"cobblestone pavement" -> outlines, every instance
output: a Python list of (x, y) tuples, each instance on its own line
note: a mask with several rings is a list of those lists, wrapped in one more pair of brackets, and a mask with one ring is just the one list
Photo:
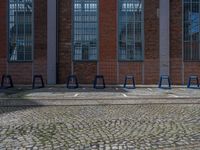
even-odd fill
[(151, 149), (172, 150), (176, 149), (181, 150), (187, 149), (200, 150), (200, 105), (196, 104), (148, 104), (146, 105), (112, 105), (76, 106), (55, 106), (33, 107), (28, 106), (20, 107), (0, 107), (0, 149), (58, 149), (81, 150), (122, 150)]

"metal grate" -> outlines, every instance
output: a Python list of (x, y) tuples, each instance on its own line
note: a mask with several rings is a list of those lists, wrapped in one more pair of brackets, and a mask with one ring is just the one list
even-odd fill
[(119, 6), (118, 11), (119, 15), (118, 24), (118, 49), (119, 60), (135, 61), (139, 61), (143, 60), (143, 31), (144, 33), (143, 25), (144, 21), (143, 12), (143, 0), (119, 0)]
[(74, 0), (73, 7), (73, 42), (74, 50), (73, 52), (74, 56), (74, 60), (97, 60), (98, 42), (98, 0)]
[(12, 61), (31, 61), (32, 59), (32, 51), (33, 39), (32, 35), (33, 15), (33, 4), (32, 0), (9, 0), (9, 16), (8, 20), (9, 32), (9, 60)]
[(183, 42), (184, 56), (184, 60), (191, 60), (195, 61), (200, 60), (200, 33), (199, 35), (200, 27), (200, 0), (183, 0)]

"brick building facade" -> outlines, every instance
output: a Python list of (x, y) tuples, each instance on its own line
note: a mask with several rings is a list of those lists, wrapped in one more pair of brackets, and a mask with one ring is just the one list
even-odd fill
[[(55, 73), (55, 80), (57, 84), (65, 83), (68, 75), (73, 74), (77, 75), (78, 79), (81, 84), (91, 84), (94, 79), (95, 75), (99, 74), (104, 75), (106, 84), (120, 84), (124, 82), (125, 75), (132, 74), (135, 76), (136, 84), (157, 84), (159, 80), (159, 76), (164, 73), (161, 70), (161, 66), (162, 60), (160, 56), (163, 47), (160, 37), (165, 36), (169, 43), (166, 41), (164, 48), (168, 47), (168, 51), (166, 54), (169, 58), (166, 65), (169, 71), (165, 72), (171, 76), (173, 84), (182, 84), (187, 81), (189, 75), (194, 74), (200, 76), (200, 62), (197, 60), (184, 60), (183, 53), (183, 0), (144, 0), (143, 3), (144, 9), (143, 13), (144, 19), (143, 29), (144, 33), (144, 46), (143, 50), (144, 54), (144, 59), (141, 61), (124, 61), (118, 59), (118, 0), (99, 0), (98, 5), (98, 59), (95, 61), (73, 61), (73, 42), (72, 38), (73, 34), (73, 0), (57, 0), (57, 5), (53, 6), (47, 5), (53, 0), (33, 0), (34, 4), (34, 36), (33, 61), (9, 61), (8, 56), (8, 8), (8, 0), (0, 0), (0, 16), (1, 20), (0, 33), (1, 34), (0, 41), (0, 76), (6, 73), (12, 76), (14, 83), (19, 84), (32, 84), (32, 74), (39, 74), (43, 75), (45, 82), (50, 83), (48, 79), (52, 75), (51, 71)], [(51, 30), (49, 30), (48, 19), (52, 19), (52, 21), (56, 22), (56, 51), (55, 62), (49, 60), (50, 53), (52, 47), (48, 47), (49, 41), (49, 37)], [(168, 33), (164, 33), (161, 29), (162, 23), (160, 19), (162, 16), (162, 9), (164, 13), (169, 14), (168, 20), (169, 22)], [(52, 8), (56, 9), (56, 17), (54, 19), (47, 16)], [(48, 66), (52, 63), (56, 63), (56, 67), (52, 70), (48, 71)], [(167, 10), (160, 7), (164, 5), (169, 5)]]

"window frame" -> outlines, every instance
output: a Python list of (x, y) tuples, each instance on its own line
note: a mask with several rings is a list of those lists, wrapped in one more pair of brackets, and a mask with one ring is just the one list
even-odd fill
[[(121, 24), (120, 16), (120, 12), (121, 14), (120, 9), (122, 0), (117, 0), (117, 58), (119, 62), (144, 62), (145, 55), (144, 51), (145, 53), (145, 42), (144, 27), (144, 4), (145, 6), (144, 0), (141, 0), (142, 5), (141, 18), (141, 27), (140, 25), (141, 29), (141, 40), (142, 52), (141, 59), (130, 59), (124, 58), (126, 59), (119, 58), (121, 57), (120, 54), (120, 50), (121, 52), (119, 44), (120, 40), (119, 42), (120, 32), (120, 25), (121, 27), (120, 22)], [(128, 22), (126, 20), (126, 26)], [(134, 28), (135, 26), (135, 20), (134, 22)], [(134, 52), (135, 50), (135, 46), (134, 47)], [(127, 40), (127, 36), (126, 34), (126, 38)], [(135, 28), (133, 29), (135, 30)], [(135, 31), (133, 32), (135, 33)], [(135, 45), (135, 41), (134, 44)], [(126, 45), (127, 47), (127, 44)]]
[[(7, 3), (7, 18), (6, 16), (7, 20), (6, 18), (7, 22), (6, 20), (7, 24), (6, 26), (7, 28), (7, 52), (6, 57), (7, 55), (7, 62), (10, 63), (27, 63), (25, 62), (29, 63), (33, 62), (34, 58), (34, 45), (35, 47), (34, 33), (35, 21), (34, 17), (35, 15), (34, 16), (35, 9), (34, 11), (35, 6), (35, 2), (36, 1), (32, 0), (32, 9), (31, 24), (31, 39), (32, 43), (31, 47), (31, 51), (30, 56), (31, 54), (31, 59), (29, 60), (25, 59), (21, 60), (11, 60), (10, 57), (10, 36), (11, 38), (10, 33), (10, 26), (9, 28), (10, 24), (10, 0), (8, 0)], [(25, 52), (25, 47), (24, 49), (24, 54)], [(25, 58), (25, 53), (24, 56)], [(24, 34), (26, 34), (25, 32)]]
[[(72, 62), (98, 62), (99, 60), (99, 35), (100, 37), (99, 32), (99, 12), (100, 14), (99, 0), (97, 0), (97, 24), (96, 35), (97, 37), (96, 46), (97, 44), (96, 49), (97, 47), (96, 51), (96, 55), (97, 55), (96, 59), (92, 60), (93, 59), (75, 59), (75, 51), (74, 44), (75, 46), (74, 41), (75, 41), (74, 38), (74, 33), (75, 29), (74, 24), (75, 24), (74, 17), (74, 6), (75, 0), (72, 0), (71, 7), (72, 10), (71, 13), (72, 11), (71, 16), (72, 23), (71, 30), (72, 34), (71, 35), (72, 42), (71, 46), (72, 44), (71, 50), (72, 48), (71, 57)], [(83, 1), (85, 0), (80, 0)]]
[[(184, 16), (185, 12), (185, 6), (184, 8), (185, 3), (189, 3), (190, 5), (190, 9), (192, 8), (192, 4), (195, 3), (197, 3), (199, 8), (199, 13), (200, 11), (200, 0), (198, 4), (198, 2), (192, 2), (192, 0), (188, 1), (190, 2), (185, 2), (185, 0), (182, 0), (182, 56), (183, 62), (200, 62), (200, 26), (199, 29), (199, 40), (198, 42), (199, 48), (198, 52), (199, 50), (199, 54), (198, 58), (199, 57), (198, 59), (194, 59), (192, 58), (194, 54), (192, 53), (193, 49), (192, 48), (192, 44), (191, 44), (193, 40), (192, 39), (190, 35), (189, 39), (190, 38), (189, 42), (190, 44), (190, 50), (191, 56), (190, 54), (190, 59), (186, 59), (187, 56), (184, 55), (186, 55), (185, 52), (186, 54), (185, 49), (185, 42), (188, 42), (186, 41), (185, 40), (185, 19), (184, 21), (185, 15)], [(200, 12), (199, 14), (199, 26), (200, 24)], [(191, 24), (191, 21), (190, 22)]]

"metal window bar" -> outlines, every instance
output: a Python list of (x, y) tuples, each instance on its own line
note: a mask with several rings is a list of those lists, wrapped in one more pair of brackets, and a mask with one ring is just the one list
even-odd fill
[[(143, 0), (119, 0), (119, 5), (118, 10), (119, 8), (118, 14), (119, 12), (118, 27), (118, 53), (118, 57), (120, 60), (137, 61), (143, 60), (143, 47), (144, 42), (143, 37), (144, 32), (142, 31), (144, 30), (143, 23), (144, 22), (143, 15)], [(136, 20), (139, 19), (135, 17), (140, 17), (140, 20)], [(135, 38), (137, 37), (138, 39)]]
[(9, 46), (8, 44), (9, 50), (8, 54), (9, 58), (8, 57), (9, 61), (30, 61), (32, 60), (33, 40), (33, 29), (30, 27), (34, 26), (32, 25), (33, 21), (32, 22), (33, 16), (33, 0), (22, 0), (24, 1), (18, 0), (9, 0), (8, 4), (9, 8), (8, 13), (8, 19), (9, 35), (8, 33), (9, 39)]
[(198, 42), (199, 50), (199, 55), (198, 59), (200, 60), (200, 2), (198, 3), (199, 5), (198, 4), (199, 8), (199, 17), (198, 15), (199, 19), (199, 26), (198, 24), (199, 37), (198, 36), (199, 39), (198, 40), (199, 44)]
[(73, 43), (74, 47), (73, 52), (74, 57), (73, 55), (74, 60), (97, 60), (97, 55), (98, 43), (97, 38), (98, 40), (98, 18), (97, 20), (98, 14), (98, 0), (74, 0), (73, 7)]
[[(24, 15), (24, 22), (23, 27), (24, 25), (24, 45), (23, 49), (24, 53), (24, 61), (26, 58), (25, 59), (25, 54), (26, 40), (26, 33), (25, 35), (26, 29), (25, 31), (26, 27), (26, 19), (25, 12), (26, 10), (23, 11)], [(26, 0), (24, 0), (24, 7), (25, 5)]]
[[(189, 30), (190, 34), (190, 51), (191, 55), (190, 56), (190, 60), (192, 60), (193, 56), (192, 58), (193, 54), (193, 47), (192, 42), (193, 44), (192, 39), (192, 33), (191, 35), (192, 29), (191, 31), (192, 28), (191, 22), (192, 23), (191, 17), (191, 13), (189, 16), (190, 26)], [(192, 1), (190, 4), (190, 10), (192, 13)], [(191, 1), (192, 0), (190, 0), (190, 1)]]
[(196, 60), (194, 61), (200, 60), (200, 1), (188, 0), (183, 0), (183, 19), (184, 17), (183, 24), (183, 42), (184, 60)]

